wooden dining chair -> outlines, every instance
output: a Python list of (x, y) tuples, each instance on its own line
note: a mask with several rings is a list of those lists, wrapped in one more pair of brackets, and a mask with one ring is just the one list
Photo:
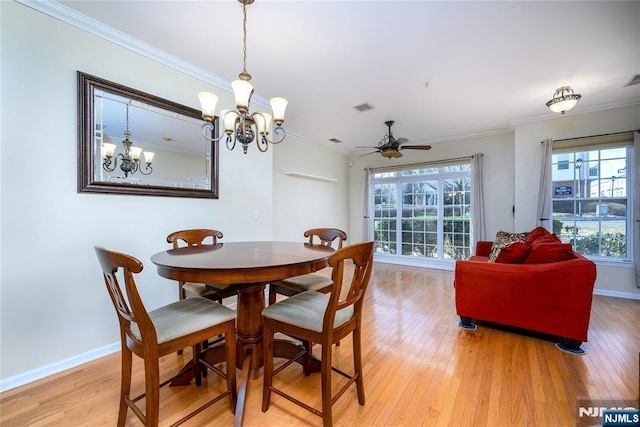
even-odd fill
[[(147, 312), (138, 292), (133, 275), (142, 271), (143, 265), (138, 259), (122, 253), (110, 251), (100, 247), (94, 247), (102, 270), (105, 283), (118, 317), (120, 327), (121, 347), (121, 385), (118, 420), (117, 425), (124, 427), (128, 408), (132, 409), (145, 426), (157, 426), (159, 421), (160, 395), (160, 388), (168, 384), (173, 378), (160, 384), (159, 358), (188, 346), (193, 347), (193, 363), (196, 385), (200, 386), (202, 379), (202, 371), (208, 368), (226, 379), (226, 389), (214, 398), (178, 421), (174, 425), (181, 424), (228, 395), (232, 413), (234, 412), (237, 399), (236, 384), (236, 365), (235, 312), (227, 307), (202, 297), (184, 299)], [(226, 373), (201, 358), (202, 341), (224, 333), (225, 341)], [(130, 397), (132, 377), (132, 353), (144, 359), (145, 392), (137, 397)], [(146, 412), (135, 403), (145, 398)], [(118, 280), (118, 273), (124, 280), (124, 291)]]
[[(332, 282), (330, 278), (318, 273), (312, 273), (301, 275), (270, 283), (268, 295), (270, 305), (276, 302), (276, 295), (292, 296), (310, 290), (326, 293), (331, 290)], [(347, 235), (344, 231), (334, 228), (315, 228), (304, 231), (304, 237), (308, 238), (309, 245), (321, 245), (331, 247), (337, 242), (337, 249), (343, 248), (343, 242), (347, 240)]]
[[(264, 335), (264, 375), (262, 411), (266, 412), (270, 405), (271, 392), (275, 393), (323, 418), (323, 426), (332, 426), (332, 405), (355, 381), (359, 404), (364, 406), (365, 400), (361, 354), (361, 328), (364, 297), (372, 271), (374, 242), (366, 242), (347, 246), (333, 253), (328, 260), (332, 273), (333, 286), (329, 295), (316, 291), (306, 291), (268, 306), (262, 311)], [(273, 355), (274, 335), (278, 332), (322, 345), (321, 362), (321, 390), (322, 410), (317, 409), (276, 388), (273, 384), (273, 377), (301, 357), (309, 357), (307, 348), (298, 353), (274, 370), (274, 360)], [(352, 334), (354, 374), (349, 374), (332, 366), (332, 344)], [(332, 371), (349, 379), (346, 383), (336, 394), (332, 394)], [(350, 259), (354, 265), (353, 274), (349, 283), (344, 279), (344, 262)]]
[[(188, 229), (174, 232), (167, 236), (167, 242), (172, 244), (174, 249), (176, 249), (181, 246), (199, 246), (207, 244), (216, 245), (219, 239), (223, 237), (223, 233), (217, 230), (211, 229)], [(237, 295), (237, 291), (223, 291), (206, 284), (189, 282), (178, 282), (179, 299), (184, 299), (190, 296), (198, 296), (217, 301), (221, 303), (225, 298)]]

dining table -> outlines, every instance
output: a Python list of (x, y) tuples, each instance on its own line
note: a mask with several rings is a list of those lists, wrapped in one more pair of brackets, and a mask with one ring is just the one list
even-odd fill
[[(241, 369), (238, 388), (238, 398), (235, 414), (235, 425), (241, 425), (248, 382), (250, 373), (263, 366), (263, 348), (262, 311), (265, 306), (265, 288), (268, 283), (320, 270), (328, 266), (328, 256), (335, 250), (330, 247), (299, 242), (271, 241), (247, 241), (243, 242), (230, 242), (170, 249), (154, 254), (150, 259), (157, 267), (158, 274), (162, 277), (184, 282), (204, 283), (220, 290), (237, 290), (238, 296), (236, 309), (237, 315), (236, 330), (238, 365)], [(300, 344), (289, 340), (275, 340), (274, 345), (274, 356), (288, 358), (292, 357), (300, 352)], [(224, 346), (216, 345), (205, 348), (204, 358), (208, 363), (214, 364), (224, 361)], [(193, 380), (194, 371), (188, 363), (171, 385), (187, 385)], [(313, 370), (319, 370), (319, 362), (313, 359)]]

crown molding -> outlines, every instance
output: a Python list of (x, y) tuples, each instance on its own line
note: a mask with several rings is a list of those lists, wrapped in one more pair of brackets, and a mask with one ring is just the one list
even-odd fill
[[(17, 2), (96, 36), (162, 64), (202, 81), (228, 93), (233, 94), (230, 82), (216, 75), (168, 53), (141, 41), (127, 34), (106, 25), (92, 18), (78, 12), (54, 0), (14, 0)], [(264, 107), (270, 106), (267, 99), (254, 93), (251, 100)]]

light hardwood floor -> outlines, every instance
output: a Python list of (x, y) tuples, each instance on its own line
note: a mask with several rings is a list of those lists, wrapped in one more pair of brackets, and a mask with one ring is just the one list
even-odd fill
[[(639, 403), (640, 301), (594, 296), (588, 343), (582, 344), (587, 355), (579, 356), (561, 352), (551, 340), (483, 325), (476, 331), (467, 331), (456, 327), (452, 272), (377, 263), (366, 298), (363, 352), (366, 405), (358, 406), (354, 387), (334, 405), (334, 426), (574, 426), (586, 421), (578, 418), (578, 398), (591, 398), (597, 400), (626, 399)], [(115, 354), (4, 393), (0, 397), (0, 425), (7, 426), (113, 426), (117, 418), (119, 379), (119, 355)], [(245, 420), (245, 426), (321, 426), (321, 419), (274, 395), (269, 412), (261, 413), (261, 369), (250, 378)], [(161, 393), (161, 425), (169, 425), (207, 398), (207, 392), (223, 386), (214, 374), (199, 388), (193, 386), (166, 388)], [(289, 383), (301, 399), (320, 407), (319, 374), (305, 378), (296, 364), (281, 374), (279, 381)], [(226, 401), (210, 408), (189, 422), (188, 426), (233, 425), (233, 419)], [(161, 373), (167, 378), (191, 356), (186, 350), (184, 356), (170, 355), (162, 360)], [(351, 342), (346, 340), (333, 350), (336, 364), (346, 370), (350, 368)], [(142, 390), (142, 375), (134, 375), (134, 391)], [(127, 425), (141, 425), (136, 417), (129, 411)], [(142, 373), (142, 364), (136, 363), (133, 370)]]

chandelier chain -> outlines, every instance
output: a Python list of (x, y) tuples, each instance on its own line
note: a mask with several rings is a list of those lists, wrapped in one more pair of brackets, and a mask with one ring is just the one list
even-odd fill
[(246, 67), (247, 47), (247, 22), (246, 3), (243, 3), (243, 73), (248, 75)]
[(130, 100), (129, 103), (126, 104), (126, 122), (125, 135), (130, 135), (129, 128), (129, 110)]

